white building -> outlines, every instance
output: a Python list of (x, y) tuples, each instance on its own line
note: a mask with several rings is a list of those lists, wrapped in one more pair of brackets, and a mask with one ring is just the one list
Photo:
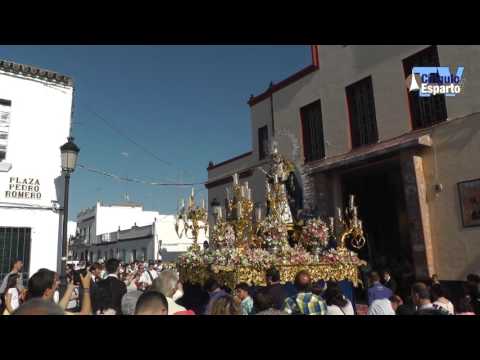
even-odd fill
[(73, 82), (71, 78), (49, 71), (25, 65), (0, 60), (0, 277), (8, 270), (10, 261), (16, 257), (23, 259), (27, 276), (42, 268), (58, 270), (58, 265), (62, 218), (60, 209), (63, 201), (63, 178), (61, 172), (60, 146), (66, 142), (69, 135), (71, 121), (73, 94)]
[[(164, 261), (172, 260), (180, 253), (185, 252), (192, 243), (192, 239), (184, 236), (180, 238), (175, 232), (175, 217), (171, 215), (163, 215), (155, 211), (144, 211), (142, 204), (128, 203), (109, 205), (98, 202), (94, 207), (81, 211), (77, 217), (77, 235), (71, 241), (69, 253), (72, 260), (86, 260), (91, 262), (114, 257), (124, 261), (160, 259), (160, 255)], [(201, 245), (207, 238), (202, 231), (199, 242)]]

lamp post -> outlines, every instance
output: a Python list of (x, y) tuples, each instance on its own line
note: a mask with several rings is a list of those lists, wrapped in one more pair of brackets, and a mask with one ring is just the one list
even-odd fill
[(68, 211), (69, 189), (70, 177), (71, 173), (75, 170), (78, 154), (80, 150), (77, 145), (73, 142), (74, 138), (70, 136), (67, 143), (66, 143), (60, 147), (61, 153), (61, 163), (62, 171), (65, 177), (63, 221), (62, 255), (61, 268), (61, 274), (64, 275), (66, 270), (67, 252), (67, 241)]

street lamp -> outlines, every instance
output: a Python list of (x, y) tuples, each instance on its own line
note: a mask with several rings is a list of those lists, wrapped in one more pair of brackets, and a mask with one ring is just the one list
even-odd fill
[(70, 177), (71, 173), (75, 170), (78, 154), (80, 150), (77, 145), (73, 142), (74, 138), (70, 136), (67, 143), (66, 143), (60, 147), (61, 153), (61, 163), (62, 171), (65, 177), (64, 200), (63, 223), (62, 253), (62, 261), (61, 274), (65, 274), (66, 269), (67, 253), (67, 240), (68, 212), (69, 188)]

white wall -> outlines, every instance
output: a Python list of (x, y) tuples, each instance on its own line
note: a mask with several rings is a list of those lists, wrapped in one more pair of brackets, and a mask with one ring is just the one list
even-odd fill
[(144, 211), (142, 207), (138, 206), (137, 207), (129, 206), (104, 206), (97, 202), (96, 221), (96, 236), (107, 233), (117, 231), (118, 229), (123, 230), (131, 228), (135, 224), (140, 227), (152, 224), (155, 218), (161, 216), (158, 212), (152, 211)]
[[(166, 249), (167, 252), (182, 252), (186, 251), (188, 247), (192, 245), (193, 239), (184, 235), (180, 238), (177, 234), (175, 230), (175, 216), (171, 215), (166, 215), (168, 216), (164, 216), (155, 223), (155, 227), (156, 245), (157, 247), (159, 239), (162, 243), (162, 249)], [(198, 242), (201, 246), (205, 240), (208, 240), (208, 232), (206, 237), (204, 230), (201, 230), (199, 236)], [(158, 248), (156, 247), (155, 250), (156, 254), (158, 254)], [(189, 237), (191, 234), (189, 231)], [(181, 230), (181, 226), (179, 230)]]
[[(9, 171), (0, 171), (0, 226), (15, 227), (32, 227), (32, 233), (30, 274), (43, 267), (57, 271), (57, 262), (60, 228), (59, 214), (52, 210), (52, 201), (62, 201), (63, 188), (62, 184), (60, 146), (66, 142), (69, 133), (72, 105), (73, 88), (33, 79), (0, 71), (0, 98), (12, 101), (6, 159), (3, 161), (12, 165)], [(5, 193), (9, 188), (10, 178), (38, 179), (40, 185), (41, 199), (21, 199), (7, 198)], [(27, 206), (32, 208), (27, 210), (15, 209), (14, 206)], [(47, 210), (36, 209), (44, 206)]]
[[(72, 88), (7, 75), (0, 71), (0, 98), (12, 101), (11, 110), (11, 118), (7, 152), (5, 161), (13, 166), (8, 172), (0, 172), (0, 202), (4, 202), (50, 206), (52, 200), (58, 200), (54, 179), (61, 175), (61, 165), (60, 146), (66, 142), (69, 132), (72, 104)], [(40, 183), (41, 199), (17, 199), (5, 198), (5, 191), (8, 190), (9, 180), (13, 177), (38, 179)]]

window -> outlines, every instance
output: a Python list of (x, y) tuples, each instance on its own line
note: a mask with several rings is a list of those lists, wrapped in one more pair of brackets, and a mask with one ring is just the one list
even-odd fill
[(370, 76), (351, 85), (346, 88), (347, 101), (350, 119), (351, 135), (352, 148), (355, 148), (366, 145), (378, 142), (378, 134), (375, 109), (372, 81)]
[(0, 227), (0, 282), (10, 271), (11, 263), (14, 259), (18, 258), (22, 260), (24, 264), (23, 269), (23, 274), (24, 286), (26, 286), (26, 282), (28, 279), (30, 255), (31, 235), (31, 228)]
[(268, 126), (264, 126), (258, 129), (258, 135), (259, 155), (259, 160), (265, 159), (268, 154)]
[[(445, 99), (445, 95), (441, 94), (428, 97), (422, 97), (418, 96), (418, 92), (412, 92), (408, 91), (408, 98), (413, 130), (430, 126), (445, 121), (447, 118), (447, 112)], [(440, 66), (438, 51), (436, 46), (431, 46), (403, 60), (403, 65), (406, 78), (411, 75), (413, 67), (419, 66), (421, 67), (425, 67), (429, 66), (436, 67)]]
[(302, 126), (304, 153), (305, 161), (307, 162), (321, 159), (325, 157), (325, 152), (323, 128), (321, 106), (320, 100), (315, 102), (301, 108), (300, 110)]
[(10, 124), (10, 113), (11, 101), (2, 99), (0, 99), (0, 162), (5, 160), (7, 152), (8, 139)]

